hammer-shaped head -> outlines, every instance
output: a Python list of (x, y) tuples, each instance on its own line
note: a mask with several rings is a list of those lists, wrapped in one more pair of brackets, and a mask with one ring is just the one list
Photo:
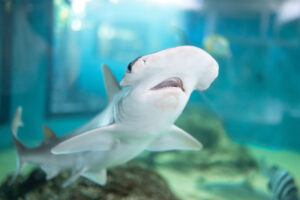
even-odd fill
[(196, 89), (201, 91), (207, 89), (210, 85), (215, 79), (218, 75), (218, 65), (216, 61), (208, 53), (201, 49), (197, 47), (193, 46), (178, 46), (140, 57), (136, 59), (129, 64), (126, 72), (120, 84), (123, 86), (131, 86), (136, 84), (141, 81), (146, 79), (152, 76), (158, 76), (163, 79), (166, 79), (172, 77), (178, 77), (182, 80), (185, 90), (191, 92)]

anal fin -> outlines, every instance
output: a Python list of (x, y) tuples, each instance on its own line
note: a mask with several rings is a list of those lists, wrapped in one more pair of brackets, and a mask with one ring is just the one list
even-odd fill
[(51, 168), (47, 165), (42, 165), (41, 168), (46, 174), (46, 179), (49, 180), (53, 178), (59, 174), (59, 170), (52, 168)]
[(80, 170), (74, 171), (72, 173), (70, 177), (63, 183), (62, 187), (64, 187), (64, 188), (71, 184), (72, 183), (77, 179), (78, 179), (81, 174), (87, 169), (85, 168), (81, 168)]

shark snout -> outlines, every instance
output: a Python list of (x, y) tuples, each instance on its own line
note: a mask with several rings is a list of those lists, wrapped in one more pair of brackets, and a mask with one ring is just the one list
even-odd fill
[(183, 86), (183, 81), (178, 77), (172, 77), (170, 78), (169, 78), (163, 81), (150, 89), (153, 90), (158, 90), (166, 88), (179, 88), (184, 92), (185, 92), (184, 85)]

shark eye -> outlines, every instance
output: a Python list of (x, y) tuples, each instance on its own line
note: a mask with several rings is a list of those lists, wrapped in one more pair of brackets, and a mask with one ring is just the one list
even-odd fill
[(127, 72), (131, 73), (132, 69), (132, 62), (130, 63), (129, 64), (127, 68)]
[(130, 62), (127, 68), (127, 72), (131, 73), (132, 69), (132, 66), (138, 61), (140, 57), (139, 57), (134, 60), (135, 61)]

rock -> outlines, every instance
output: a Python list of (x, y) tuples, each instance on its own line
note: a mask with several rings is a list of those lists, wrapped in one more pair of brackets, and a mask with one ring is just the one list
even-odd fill
[(61, 186), (68, 176), (69, 172), (64, 172), (50, 181), (46, 181), (44, 172), (39, 169), (33, 170), (27, 177), (19, 176), (12, 185), (8, 183), (11, 177), (8, 177), (0, 187), (0, 199), (7, 200), (23, 200), (27, 199), (34, 200), (41, 200), (45, 199), (50, 200), (116, 200), (175, 200), (179, 199), (173, 195), (165, 181), (155, 172), (145, 166), (134, 163), (127, 164), (127, 165), (108, 170), (108, 181), (106, 186), (102, 187), (84, 178), (79, 178), (76, 182), (65, 188)]

